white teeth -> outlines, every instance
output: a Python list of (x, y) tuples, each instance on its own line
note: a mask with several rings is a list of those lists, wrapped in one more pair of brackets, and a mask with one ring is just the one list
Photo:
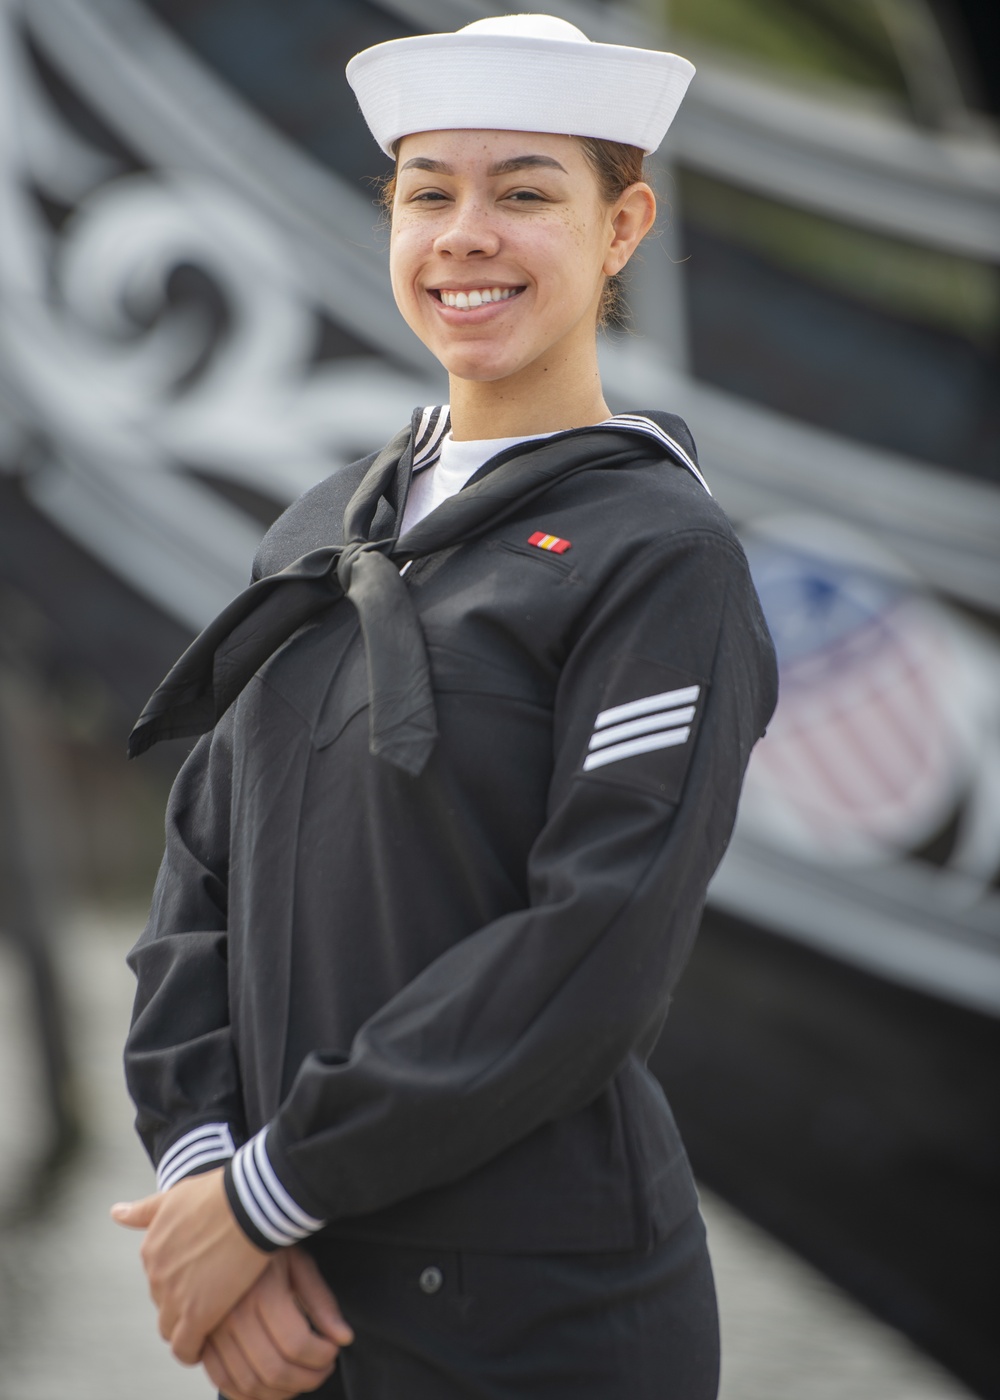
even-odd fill
[(440, 300), (447, 306), (462, 309), (470, 309), (485, 304), (508, 300), (514, 293), (514, 289), (502, 289), (495, 287), (456, 292), (444, 290), (439, 291)]

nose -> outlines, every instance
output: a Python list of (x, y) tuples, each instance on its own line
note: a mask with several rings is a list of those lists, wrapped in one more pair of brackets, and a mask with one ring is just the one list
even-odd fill
[(439, 233), (434, 242), (434, 251), (440, 255), (449, 255), (460, 259), (493, 256), (499, 251), (499, 236), (492, 224), (488, 214), (479, 201), (473, 200), (456, 201), (453, 207), (453, 216), (447, 227)]

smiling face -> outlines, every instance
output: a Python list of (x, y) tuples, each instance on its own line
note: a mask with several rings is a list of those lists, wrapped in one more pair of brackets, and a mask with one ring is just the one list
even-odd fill
[(454, 378), (483, 383), (565, 374), (568, 366), (595, 359), (596, 322), (605, 279), (621, 269), (649, 222), (636, 237), (622, 235), (622, 210), (602, 200), (597, 177), (578, 140), (567, 136), (519, 132), (461, 130), (422, 133), (405, 137), (400, 144), (393, 206), (390, 266), (394, 296), (406, 322)]

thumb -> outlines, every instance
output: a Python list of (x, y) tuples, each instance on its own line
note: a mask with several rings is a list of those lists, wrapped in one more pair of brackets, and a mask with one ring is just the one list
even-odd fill
[(152, 1222), (162, 1201), (162, 1193), (158, 1193), (134, 1202), (119, 1202), (112, 1206), (110, 1212), (112, 1219), (118, 1224), (135, 1229), (146, 1229)]
[(341, 1346), (349, 1345), (354, 1339), (354, 1332), (344, 1319), (334, 1294), (330, 1291), (311, 1256), (303, 1251), (292, 1247), (288, 1252), (289, 1281), (307, 1317), (320, 1333)]

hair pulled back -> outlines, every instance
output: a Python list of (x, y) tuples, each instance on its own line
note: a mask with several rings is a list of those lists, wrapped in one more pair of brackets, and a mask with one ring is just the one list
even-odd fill
[[(613, 205), (629, 186), (645, 181), (644, 152), (636, 146), (595, 138), (577, 138), (597, 178), (602, 199), (608, 205)], [(598, 312), (598, 324), (604, 326), (610, 323), (621, 323), (623, 318), (622, 273), (606, 279)]]

